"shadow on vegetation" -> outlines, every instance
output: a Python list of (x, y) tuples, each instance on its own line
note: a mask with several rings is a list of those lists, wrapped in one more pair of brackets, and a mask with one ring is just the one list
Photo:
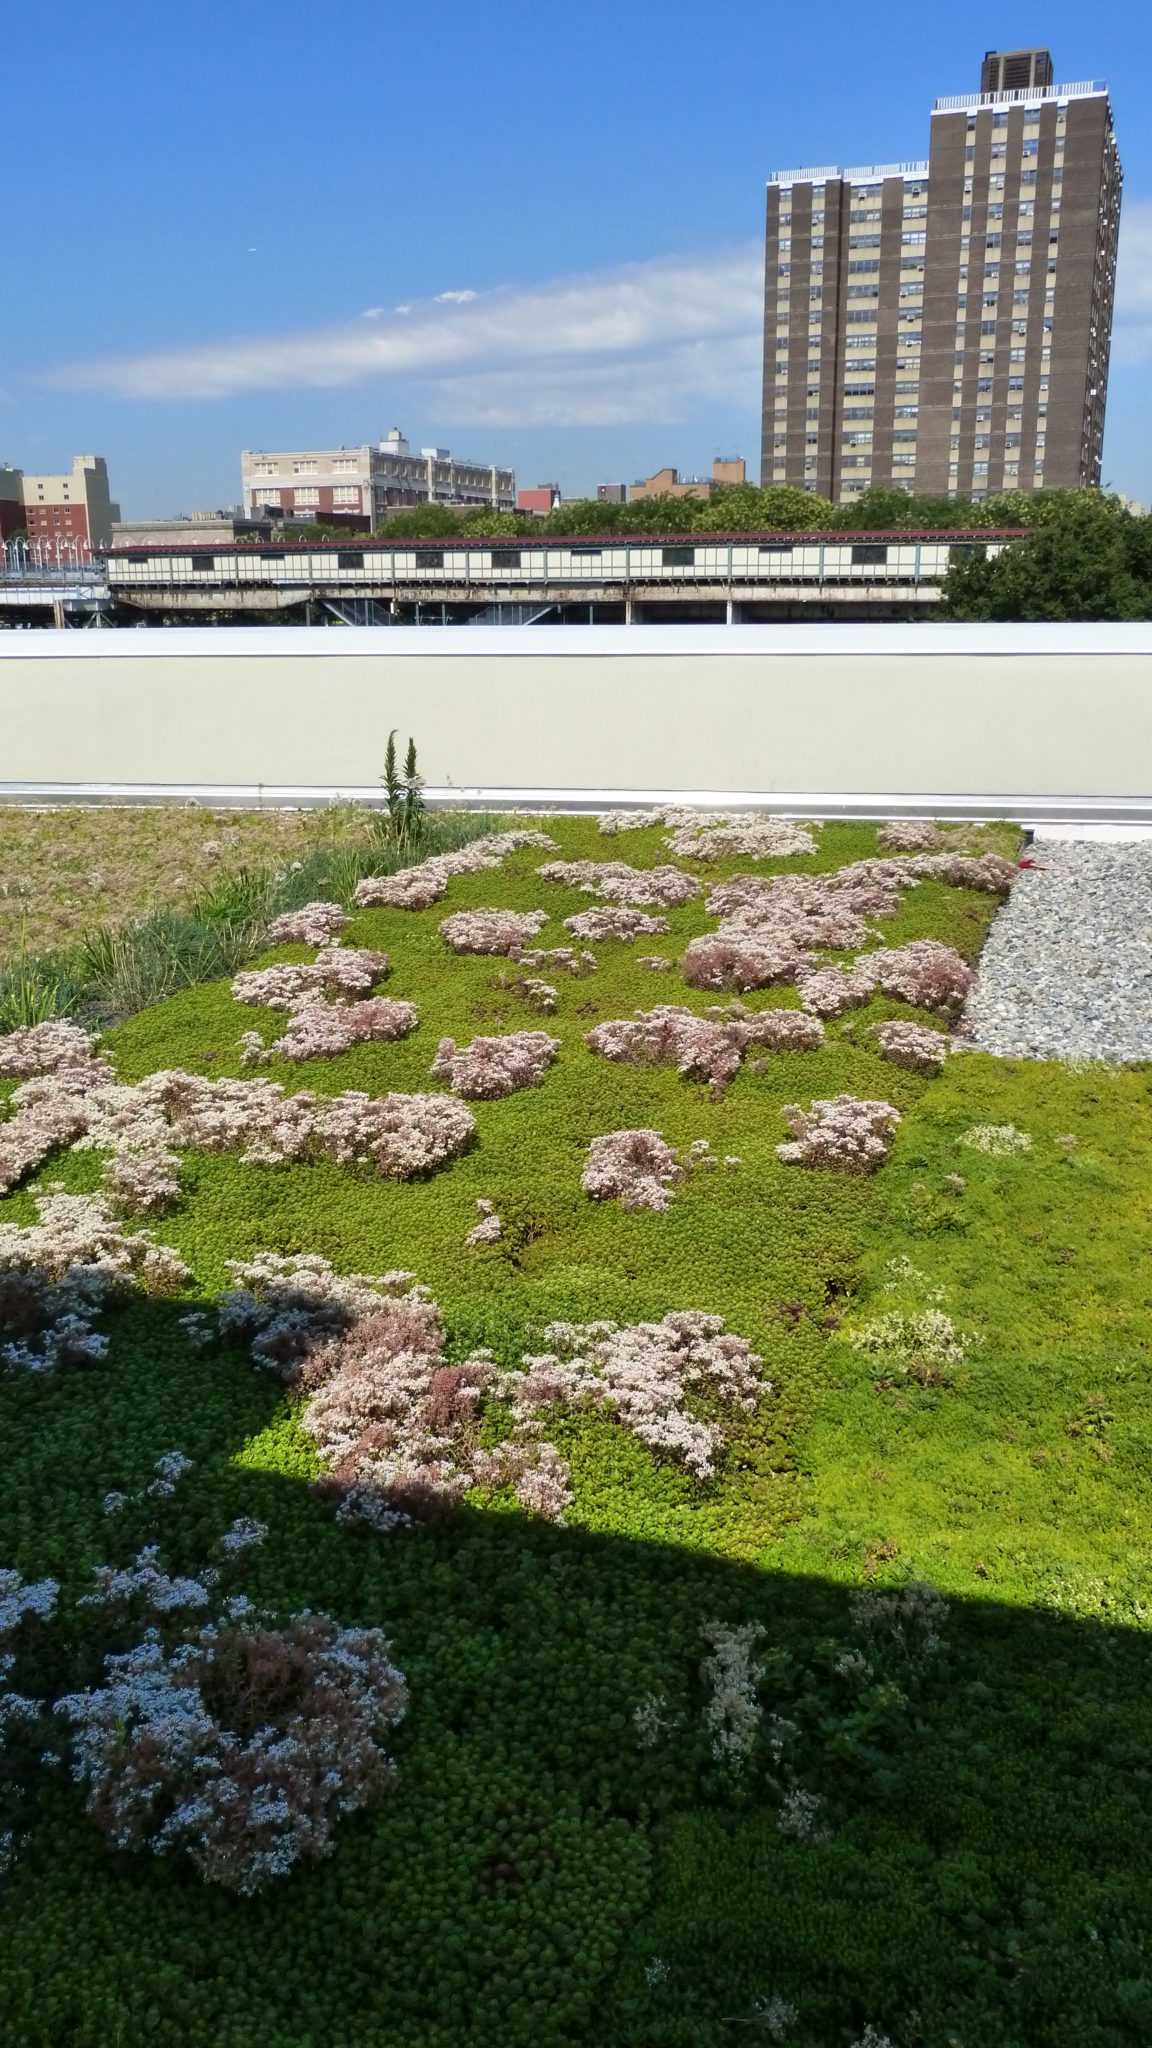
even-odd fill
[[(496, 1498), (439, 1526), (382, 1537), (342, 1528), (310, 1489), (311, 1452), (279, 1390), (232, 1352), (191, 1357), (172, 1306), (140, 1302), (113, 1319), (110, 1359), (88, 1374), (0, 1384), (6, 1458), (0, 1489), (0, 1555), (29, 1575), (56, 1573), (67, 1617), (97, 1561), (121, 1563), (154, 1539), (169, 1570), (197, 1571), (233, 1515), (257, 1515), (271, 1532), (242, 1575), (244, 1591), (282, 1615), (305, 1607), (386, 1630), (411, 1689), (394, 1790), (339, 1833), (336, 1855), (247, 1901), (205, 1887), (178, 1865), (108, 1855), (72, 1788), (46, 1770), (30, 1835), (0, 1910), (0, 2036), (25, 2048), (92, 2048), (155, 2042), (174, 2048), (456, 2048), (456, 2044), (611, 2044), (611, 2048), (703, 2048), (752, 2036), (816, 2048), (848, 2048), (870, 2025), (901, 2048), (1107, 2048), (1152, 2037), (1148, 1847), (1152, 1800), (1149, 1638), (1138, 1631), (976, 1600), (952, 1600), (941, 1618), (897, 1590), (881, 1559), (862, 1614), (858, 1589), (742, 1565), (703, 1553), (532, 1523)], [(761, 1627), (753, 1750), (738, 1771), (712, 1756), (703, 1624)], [(159, 1456), (177, 1445), (196, 1461), (172, 1498), (104, 1517), (105, 1491), (141, 1489)], [(46, 1689), (95, 1674), (95, 1637), (62, 1669), (56, 1623), (44, 1629)], [(777, 2033), (772, 1997), (796, 2007), (796, 2024)]]

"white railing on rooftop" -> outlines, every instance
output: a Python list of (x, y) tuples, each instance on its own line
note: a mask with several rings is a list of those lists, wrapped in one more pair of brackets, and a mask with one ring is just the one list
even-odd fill
[(830, 179), (841, 179), (856, 182), (865, 183), (897, 176), (926, 176), (930, 167), (926, 159), (884, 164), (849, 167), (834, 165), (772, 172), (768, 182), (772, 185), (825, 182)]
[(931, 112), (950, 112), (995, 105), (1039, 104), (1043, 102), (1108, 94), (1107, 81), (1089, 81), (1060, 84), (1044, 90), (1037, 88), (1006, 90), (982, 94), (977, 92), (936, 98)]

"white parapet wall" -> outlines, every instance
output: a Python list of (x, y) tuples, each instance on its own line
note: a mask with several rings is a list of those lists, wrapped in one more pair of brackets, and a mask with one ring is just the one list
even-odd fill
[(13, 800), (205, 798), (218, 802), (302, 802), (377, 795), (388, 731), (415, 738), (431, 795), (512, 806), (673, 799), (862, 814), (917, 809), (1040, 817), (1152, 818), (1152, 625), (958, 625), (918, 623), (655, 627), (130, 629), (0, 632), (0, 796)]

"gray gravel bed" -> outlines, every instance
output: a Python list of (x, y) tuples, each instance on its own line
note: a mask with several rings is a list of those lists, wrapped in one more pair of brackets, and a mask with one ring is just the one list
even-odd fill
[(960, 1027), (961, 1041), (995, 1054), (1043, 1058), (1104, 1060), (1115, 1065), (1152, 1059), (1152, 846), (1148, 842), (1122, 843), (1042, 841), (1030, 850), (1037, 867), (1021, 871), (1009, 900), (995, 919), (979, 964), (979, 977)]

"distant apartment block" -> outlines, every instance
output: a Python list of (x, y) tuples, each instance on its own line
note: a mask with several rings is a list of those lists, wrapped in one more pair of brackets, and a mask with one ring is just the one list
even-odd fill
[(602, 503), (626, 503), (628, 494), (627, 485), (623, 483), (602, 483), (597, 486), (596, 496), (598, 501)]
[(120, 508), (110, 497), (106, 462), (102, 456), (81, 455), (75, 458), (70, 472), (59, 475), (34, 475), (0, 465), (0, 540), (18, 535), (50, 555), (55, 547), (63, 557), (71, 551), (81, 556), (93, 548), (111, 544), (113, 523), (120, 518)]
[(505, 512), (516, 508), (515, 474), (511, 469), (453, 459), (448, 450), (436, 447), (412, 450), (399, 429), (392, 429), (380, 444), (322, 451), (242, 452), (243, 509), (249, 516), (265, 511), (293, 520), (321, 520), (374, 528), (391, 510), (435, 503), (461, 508), (485, 506)]
[[(680, 478), (677, 468), (663, 468), (647, 479), (634, 483), (628, 490), (629, 503), (662, 496), (707, 500), (717, 486), (743, 483), (746, 479), (746, 466), (743, 458), (727, 457), (714, 459), (711, 478)], [(603, 485), (601, 491), (611, 488)]]
[(999, 490), (1099, 484), (1122, 179), (1105, 83), (1054, 84), (1051, 55), (1037, 50), (986, 53), (979, 92), (935, 101), (928, 159), (916, 162), (774, 173), (768, 186), (761, 482), (791, 483), (843, 502), (873, 484), (902, 484), (921, 494), (986, 496)]

